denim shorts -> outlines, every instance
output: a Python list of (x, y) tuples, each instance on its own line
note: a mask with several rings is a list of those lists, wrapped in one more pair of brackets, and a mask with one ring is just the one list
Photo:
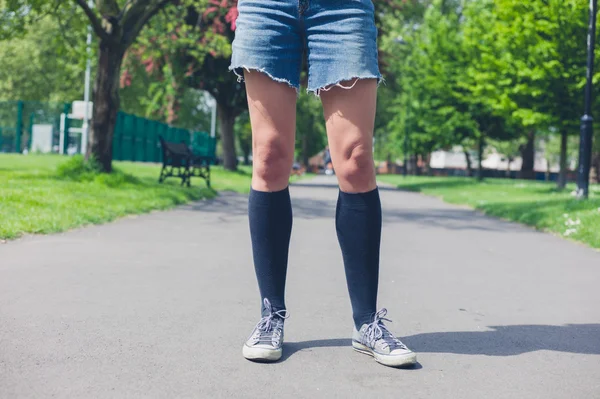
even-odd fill
[(239, 15), (237, 19), (230, 70), (234, 70), (241, 82), (244, 68), (250, 72), (255, 70), (265, 73), (275, 81), (287, 83), (298, 91), (300, 87), (300, 76), (304, 58), (308, 65), (308, 91), (316, 94), (335, 85), (347, 88), (342, 82), (370, 78), (382, 80), (378, 65), (377, 32), (374, 19), (374, 6), (372, 0), (239, 0), (238, 5)]

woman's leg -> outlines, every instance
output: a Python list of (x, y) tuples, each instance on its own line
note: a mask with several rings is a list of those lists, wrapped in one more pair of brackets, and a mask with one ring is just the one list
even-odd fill
[(381, 230), (381, 206), (376, 183), (375, 169), (372, 152), (372, 143), (376, 103), (377, 79), (365, 79), (356, 81), (344, 82), (340, 85), (321, 91), (332, 161), (339, 182), (340, 188), (336, 212), (336, 228), (342, 252), (355, 325), (358, 331), (363, 324), (371, 322), (376, 311), (379, 270), (379, 257)]
[[(252, 187), (249, 199), (249, 220), (255, 269), (263, 304), (265, 298), (269, 299), (274, 311), (285, 309), (284, 296), (289, 246), (292, 224), (292, 211), (288, 187), (290, 173), (293, 161), (296, 117), (296, 91), (287, 84), (275, 82), (266, 75), (256, 71), (245, 73), (246, 88), (252, 129), (253, 165)], [(263, 316), (267, 309), (263, 306)]]

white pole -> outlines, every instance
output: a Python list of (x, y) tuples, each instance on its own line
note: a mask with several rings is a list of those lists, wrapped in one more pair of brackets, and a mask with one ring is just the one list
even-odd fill
[[(87, 46), (86, 50), (87, 56), (85, 76), (84, 98), (85, 106), (83, 124), (82, 129), (81, 146), (81, 150), (84, 155), (87, 150), (88, 137), (90, 116), (89, 113), (90, 86), (91, 78), (91, 59), (90, 55), (91, 51), (92, 35), (92, 30), (90, 25), (88, 25), (88, 29), (87, 40), (86, 42)], [(94, 4), (92, 0), (88, 0), (88, 6), (92, 8)]]
[(213, 97), (212, 101), (211, 112), (211, 137), (213, 138), (215, 137), (216, 129), (216, 121), (217, 103), (216, 101)]
[(69, 116), (63, 113), (62, 113), (60, 117), (60, 125), (59, 146), (59, 154), (64, 154), (64, 150), (65, 130), (66, 118)]

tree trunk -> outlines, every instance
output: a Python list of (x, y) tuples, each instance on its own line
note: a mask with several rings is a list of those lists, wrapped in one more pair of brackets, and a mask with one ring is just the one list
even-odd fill
[(417, 154), (413, 154), (412, 156), (411, 154), (411, 161), (413, 173), (415, 176), (419, 176), (420, 174), (420, 169), (418, 163), (418, 156)]
[(471, 177), (473, 176), (472, 161), (469, 152), (465, 150), (464, 153), (466, 159), (467, 169), (467, 177)]
[(508, 157), (507, 160), (507, 164), (506, 177), (509, 178), (511, 177), (511, 165), (513, 161), (514, 160), (510, 157)]
[(477, 180), (482, 182), (483, 178), (483, 167), (482, 163), (483, 161), (484, 143), (484, 139), (482, 135), (480, 138), (479, 136), (478, 147), (478, 169)]
[(95, 80), (93, 100), (94, 106), (90, 134), (89, 145), (85, 155), (88, 160), (93, 155), (100, 164), (103, 172), (110, 173), (112, 169), (113, 143), (113, 137), (117, 114), (120, 106), (119, 91), (120, 71), (125, 49), (101, 41), (99, 49), (97, 72)]
[(431, 154), (430, 152), (426, 154), (424, 158), (425, 166), (425, 172), (427, 176), (432, 176), (432, 172), (430, 164), (431, 162)]
[(525, 179), (535, 179), (535, 172), (534, 168), (535, 164), (535, 130), (531, 130), (528, 134), (528, 139), (526, 145), (521, 148), (522, 165), (520, 173), (518, 178)]
[(226, 170), (234, 171), (237, 170), (237, 159), (235, 147), (234, 132), (235, 115), (229, 109), (218, 104), (217, 112), (223, 152), (223, 165)]
[(561, 138), (560, 161), (560, 169), (557, 183), (557, 187), (560, 191), (566, 187), (567, 161), (567, 132), (564, 128), (561, 132)]
[[(250, 160), (250, 156), (252, 147), (252, 141), (251, 136), (247, 137), (249, 136), (239, 133), (237, 135), (237, 139), (238, 144), (243, 156), (243, 159), (244, 165), (249, 165), (251, 164)], [(235, 135), (235, 131), (234, 129), (234, 133)]]
[(240, 135), (239, 137), (238, 135), (238, 142), (240, 149), (242, 152), (244, 161), (244, 165), (250, 165), (250, 159), (249, 159), (251, 151), (251, 138), (248, 138), (244, 136)]
[(248, 165), (252, 164), (250, 162), (251, 142), (248, 140), (238, 140), (238, 143), (242, 152), (244, 165), (248, 166)]
[(592, 157), (592, 169), (594, 173), (592, 173), (596, 176), (592, 176), (592, 181), (595, 181), (596, 183), (600, 183), (600, 153), (594, 153)]
[(181, 100), (184, 95), (184, 87), (175, 78), (172, 83), (173, 87), (173, 93), (167, 95), (166, 123), (170, 125), (174, 125), (177, 121), (179, 117), (179, 113), (181, 106)]
[(310, 156), (308, 152), (308, 135), (305, 131), (302, 134), (302, 151), (301, 149), (302, 155), (302, 162), (304, 167), (308, 170), (309, 166), (309, 160)]

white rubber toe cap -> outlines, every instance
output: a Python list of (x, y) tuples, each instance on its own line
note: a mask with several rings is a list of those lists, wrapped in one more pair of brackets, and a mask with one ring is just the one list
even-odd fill
[(268, 348), (270, 347), (259, 345), (253, 346), (249, 346), (245, 344), (243, 346), (243, 355), (246, 359), (250, 360), (272, 362), (276, 361), (280, 359), (282, 355), (282, 349)]

